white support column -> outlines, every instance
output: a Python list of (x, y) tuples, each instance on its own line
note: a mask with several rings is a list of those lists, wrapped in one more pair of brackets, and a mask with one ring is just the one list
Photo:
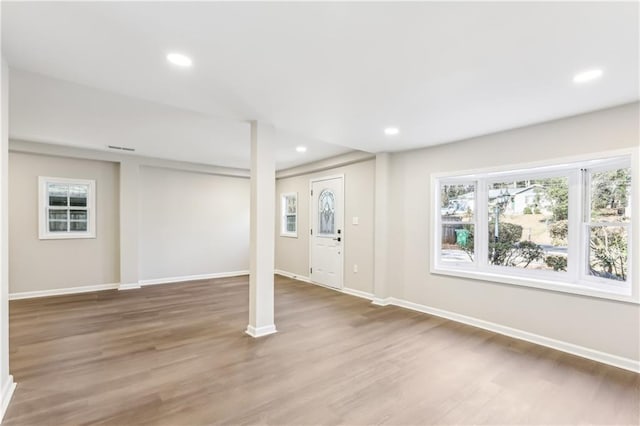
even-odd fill
[(120, 281), (119, 289), (124, 290), (140, 288), (139, 279), (139, 253), (138, 249), (139, 231), (139, 172), (140, 166), (136, 161), (127, 159), (120, 162)]
[(9, 372), (9, 338), (8, 295), (9, 291), (8, 258), (8, 161), (9, 89), (9, 70), (6, 61), (2, 57), (0, 76), (1, 83), (0, 92), (0, 212), (0, 342), (0, 419), (1, 422), (10, 401), (16, 386)]
[(271, 126), (251, 121), (251, 185), (250, 230), (250, 304), (249, 323), (245, 332), (253, 337), (260, 337), (277, 332), (274, 322), (274, 267), (275, 233), (274, 229), (275, 217), (275, 161), (274, 157), (275, 129)]
[(388, 242), (389, 234), (388, 230), (389, 226), (389, 173), (390, 153), (381, 153), (376, 155), (375, 166), (375, 194), (374, 213), (375, 217), (374, 222), (374, 297), (372, 301), (373, 304), (384, 306), (389, 304), (388, 275)]

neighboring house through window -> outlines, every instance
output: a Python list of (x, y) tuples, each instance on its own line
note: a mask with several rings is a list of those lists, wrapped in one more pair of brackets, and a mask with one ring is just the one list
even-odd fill
[(627, 300), (633, 296), (631, 274), (632, 180), (631, 155), (559, 164), (472, 172), (458, 175), (434, 176), (434, 236), (432, 272)]
[(88, 180), (46, 177), (39, 177), (39, 239), (48, 239), (96, 238), (95, 200), (95, 180)]

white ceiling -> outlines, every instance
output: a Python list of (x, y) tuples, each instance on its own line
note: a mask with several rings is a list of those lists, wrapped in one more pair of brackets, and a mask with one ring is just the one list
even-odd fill
[[(257, 119), (273, 123), (283, 136), (278, 154), (279, 169), (353, 149), (375, 152), (401, 150), (442, 143), (639, 100), (639, 53), (638, 2), (396, 3), (241, 3), (132, 2), (2, 3), (2, 52), (12, 68), (34, 72), (76, 83), (72, 85), (20, 72), (12, 88), (11, 135), (65, 143), (86, 144), (117, 137), (148, 155), (244, 167), (248, 165), (248, 132), (244, 120)], [(601, 80), (578, 87), (571, 80), (576, 72), (595, 67), (605, 70)], [(193, 57), (194, 67), (185, 70), (166, 64), (165, 55), (174, 50)], [(82, 114), (81, 129), (59, 130), (59, 122), (73, 123), (76, 112)], [(290, 149), (301, 141), (311, 146), (304, 157)], [(384, 136), (384, 127), (399, 126), (399, 136)], [(41, 102), (39, 85), (52, 87)], [(108, 121), (116, 129), (111, 133), (101, 134)], [(67, 100), (66, 89), (78, 93)], [(90, 92), (79, 84), (102, 90)]]
[[(10, 78), (10, 138), (103, 150), (109, 145), (134, 148), (137, 155), (248, 169), (250, 152), (250, 127), (247, 121), (222, 119), (205, 114), (59, 80), (20, 70), (12, 70)], [(284, 169), (348, 152), (349, 148), (329, 144), (293, 133), (284, 129), (276, 129), (277, 142), (275, 155), (277, 169)], [(300, 145), (308, 147), (307, 153), (299, 153), (294, 149)]]

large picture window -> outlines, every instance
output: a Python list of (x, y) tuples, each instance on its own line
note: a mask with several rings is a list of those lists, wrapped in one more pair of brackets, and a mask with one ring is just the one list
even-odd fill
[(95, 238), (95, 181), (61, 178), (39, 177), (39, 239), (48, 239)]
[(632, 227), (632, 172), (630, 155), (611, 158), (526, 168), (495, 170), (478, 173), (447, 176), (434, 176), (435, 212), (432, 272), (587, 294), (602, 295), (625, 300), (632, 296), (630, 259)]

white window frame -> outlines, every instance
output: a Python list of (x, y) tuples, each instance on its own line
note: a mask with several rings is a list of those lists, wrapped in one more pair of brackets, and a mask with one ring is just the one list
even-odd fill
[[(637, 252), (638, 216), (638, 197), (634, 197), (639, 187), (638, 149), (615, 151), (560, 160), (515, 165), (508, 167), (481, 169), (451, 173), (435, 173), (431, 175), (432, 200), (431, 241), (432, 253), (429, 271), (434, 274), (448, 275), (544, 289), (636, 303), (640, 303), (638, 280), (633, 271), (634, 261), (633, 253)], [(528, 175), (535, 178), (565, 176), (569, 177), (569, 209), (568, 266), (566, 272), (546, 271), (491, 265), (488, 259), (488, 199), (487, 188), (490, 183), (506, 180), (524, 180)], [(585, 187), (584, 168), (590, 173), (630, 166), (632, 177), (631, 221), (624, 225), (628, 230), (628, 268), (627, 281), (623, 282), (592, 276), (587, 273), (589, 237), (585, 231), (588, 225), (590, 204), (588, 196), (589, 186)], [(476, 184), (474, 236), (474, 263), (441, 262), (441, 252), (442, 224), (440, 194), (442, 184)]]
[[(298, 211), (299, 207), (298, 198), (298, 192), (289, 192), (281, 194), (280, 211), (281, 222), (280, 231), (280, 236), (285, 237), (298, 238)], [(287, 202), (290, 197), (294, 197), (296, 201), (295, 224), (295, 232), (287, 231), (287, 216), (294, 216), (287, 213)]]
[[(96, 238), (96, 180), (76, 179), (39, 176), (38, 180), (39, 194), (39, 239), (45, 240), (50, 239), (79, 239)], [(83, 185), (88, 185), (87, 202), (86, 209), (67, 206), (67, 210), (83, 209), (87, 211), (87, 231), (81, 231), (49, 232), (49, 212), (50, 208), (48, 200), (48, 184)]]

